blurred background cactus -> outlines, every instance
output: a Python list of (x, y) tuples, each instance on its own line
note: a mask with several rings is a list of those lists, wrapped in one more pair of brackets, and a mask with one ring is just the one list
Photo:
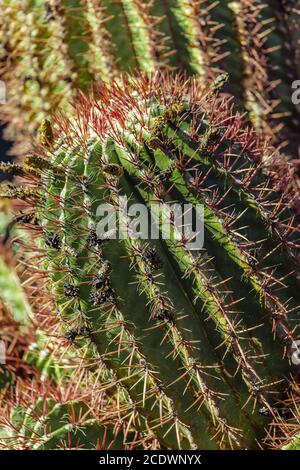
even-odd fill
[[(253, 448), (268, 447), (296, 449), (299, 435), (299, 374), (291, 360), (299, 325), (298, 180), (300, 105), (291, 100), (293, 82), (300, 79), (300, 0), (231, 1), (189, 0), (2, 0), (0, 8), (0, 78), (6, 87), (6, 103), (0, 105), (0, 114), (6, 137), (15, 143), (11, 152), (21, 157), (16, 165), (0, 164), (13, 183), (2, 185), (0, 273), (1, 335), (11, 358), (0, 369), (1, 406), (0, 447), (15, 449), (82, 448)], [(95, 232), (95, 205), (107, 200), (118, 208), (120, 191), (134, 201), (205, 203), (205, 250), (195, 257), (183, 244), (145, 244), (132, 238), (123, 243), (99, 241)], [(143, 73), (138, 82), (121, 77), (125, 73)], [(184, 84), (183, 75), (170, 79), (179, 72), (195, 78)], [(52, 115), (60, 110), (63, 114), (53, 127)], [(41, 391), (43, 398), (37, 401), (34, 388)], [(131, 115), (132, 106), (137, 114), (136, 122)], [(148, 80), (157, 70), (164, 73)], [(257, 137), (245, 124), (255, 127)], [(243, 124), (237, 110), (245, 114)], [(147, 311), (150, 325), (145, 329)], [(286, 165), (287, 158), (297, 165)], [(90, 94), (87, 99), (78, 90)]]
[(7, 105), (1, 108), (2, 118), (9, 122), (8, 135), (24, 147), (27, 137), (31, 135), (45, 117), (59, 106), (66, 108), (75, 89), (89, 89), (92, 80), (109, 82), (123, 71), (139, 70), (148, 73), (161, 69), (183, 70), (188, 74), (197, 74), (202, 85), (222, 71), (230, 74), (227, 90), (235, 96), (237, 105), (248, 112), (249, 117), (257, 130), (263, 131), (272, 137), (273, 141), (288, 144), (287, 153), (298, 157), (299, 106), (291, 102), (291, 83), (299, 77), (299, 1), (243, 0), (237, 2), (226, 0), (215, 1), (203, 0), (103, 0), (25, 1), (3, 0), (1, 8), (1, 76), (7, 87)]

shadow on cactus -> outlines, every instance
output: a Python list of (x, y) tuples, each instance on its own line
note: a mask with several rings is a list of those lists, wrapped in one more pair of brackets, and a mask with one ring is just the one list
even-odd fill
[[(109, 86), (101, 84), (91, 96), (79, 95), (75, 108), (76, 119), (57, 116), (55, 124), (45, 123), (37, 151), (26, 158), (23, 168), (11, 169), (24, 174), (22, 185), (2, 187), (2, 196), (24, 198), (38, 218), (37, 239), (43, 254), (43, 268), (49, 274), (49, 288), (55, 296), (62, 329), (62, 341), (68, 341), (86, 361), (86, 365), (106, 389), (116, 389), (120, 416), (130, 416), (128, 428), (156, 439), (162, 448), (185, 449), (254, 449), (263, 447), (269, 424), (282, 420), (281, 402), (289, 392), (291, 377), (297, 377), (298, 369), (294, 356), (299, 320), (299, 230), (283, 193), (277, 187), (276, 174), (267, 163), (277, 152), (244, 125), (241, 116), (234, 113), (231, 100), (221, 94), (219, 81), (213, 82), (207, 92), (201, 91), (196, 80), (157, 74), (150, 79), (142, 76)], [(97, 230), (99, 204), (108, 203), (116, 209), (118, 220), (126, 227), (128, 223), (121, 209), (122, 196), (127, 196), (130, 205), (140, 203), (149, 208), (165, 208), (168, 203), (189, 204), (196, 216), (200, 204), (203, 209), (204, 245), (200, 250), (191, 250), (187, 236), (177, 237), (174, 219), (166, 214), (159, 224), (159, 238), (143, 240), (130, 232), (122, 239), (113, 239)], [(170, 237), (164, 237), (166, 217), (171, 224)]]
[(297, 158), (298, 148), (299, 107), (291, 102), (291, 83), (299, 77), (299, 1), (255, 0), (223, 1), (191, 0), (62, 0), (45, 0), (33, 1), (3, 0), (0, 15), (0, 48), (1, 78), (7, 85), (7, 104), (1, 108), (1, 118), (10, 123), (6, 134), (13, 137), (21, 146), (15, 150), (24, 154), (24, 145), (35, 131), (38, 125), (48, 114), (58, 109), (69, 109), (68, 103), (77, 89), (87, 90), (91, 80), (108, 82), (125, 71), (137, 70), (150, 74), (157, 70), (185, 70), (189, 75), (196, 74), (201, 82), (206, 84), (216, 73), (227, 72), (230, 76), (228, 89), (235, 97), (240, 108), (247, 111), (250, 120), (256, 129), (272, 137), (274, 142), (290, 141), (286, 153)]

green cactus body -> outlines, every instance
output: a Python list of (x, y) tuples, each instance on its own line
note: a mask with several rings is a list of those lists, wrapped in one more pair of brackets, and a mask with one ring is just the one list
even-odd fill
[(4, 259), (0, 255), (0, 285), (1, 299), (10, 312), (13, 316), (16, 322), (17, 322), (21, 325), (29, 325), (30, 321), (33, 317), (33, 314), (27, 297), (25, 293), (20, 284), (20, 280), (17, 275), (17, 273), (13, 270), (11, 266), (8, 266)]
[[(14, 268), (9, 265), (2, 252), (0, 255), (0, 285), (1, 299), (16, 321), (22, 325), (29, 325), (30, 321), (33, 317), (33, 315), (31, 307), (24, 291), (21, 285), (21, 282)], [(2, 213), (3, 225), (0, 229), (0, 234), (5, 237), (7, 229), (11, 223), (11, 215)]]
[[(110, 87), (101, 84), (99, 91), (100, 100), (82, 97), (77, 109), (77, 122), (62, 120), (62, 130), (50, 148), (45, 146), (40, 158), (47, 155), (47, 166), (37, 158), (30, 160), (41, 173), (39, 218), (42, 225), (46, 267), (49, 273), (51, 290), (55, 296), (64, 334), (91, 363), (93, 374), (99, 368), (97, 379), (120, 398), (118, 413), (125, 409), (131, 425), (148, 438), (154, 436), (163, 448), (257, 448), (265, 434), (268, 423), (281, 413), (276, 404), (287, 387), (289, 376), (296, 370), (291, 361), (299, 300), (299, 290), (297, 285), (299, 233), (283, 196), (277, 194), (271, 173), (261, 161), (272, 152), (248, 129), (243, 129), (241, 118), (232, 114), (231, 107), (213, 84), (206, 95), (201, 94), (196, 80), (185, 82), (158, 74), (151, 79), (141, 78)], [(172, 222), (169, 235), (164, 224), (171, 218), (167, 209), (170, 202), (189, 205), (204, 221), (204, 247), (197, 251), (190, 249), (187, 236), (178, 236), (178, 227)], [(145, 241), (134, 235), (122, 210), (122, 196), (128, 196), (129, 208), (140, 202), (156, 217), (162, 207), (163, 219), (158, 225), (159, 238)], [(129, 234), (116, 239), (97, 232), (97, 207), (108, 202), (116, 211), (118, 220)]]

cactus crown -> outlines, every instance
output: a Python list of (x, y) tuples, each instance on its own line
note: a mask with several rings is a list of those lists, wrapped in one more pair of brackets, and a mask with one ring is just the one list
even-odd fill
[[(117, 414), (125, 420), (130, 414), (132, 425), (147, 439), (155, 437), (162, 448), (255, 448), (264, 436), (269, 422), (280, 418), (280, 401), (289, 387), (289, 377), (296, 369), (291, 361), (298, 313), (299, 231), (283, 194), (279, 194), (274, 175), (264, 162), (275, 152), (249, 128), (244, 126), (240, 115), (234, 113), (231, 101), (220, 94), (220, 79), (213, 83), (205, 93), (196, 81), (158, 73), (150, 78), (124, 79), (109, 86), (101, 83), (92, 96), (79, 95), (75, 109), (76, 119), (58, 116), (47, 142), (42, 136), (40, 148), (25, 164), (32, 168), (27, 177), (29, 184), (23, 195), (30, 206), (33, 197), (38, 207), (40, 243), (62, 326), (62, 340), (71, 343), (85, 360), (86, 368), (97, 375), (97, 380), (119, 397)], [(122, 210), (122, 196), (127, 196), (129, 207), (141, 202), (155, 216), (162, 209), (162, 219), (158, 224), (158, 237), (146, 240), (135, 237)], [(204, 246), (197, 250), (191, 250), (189, 235), (177, 233), (178, 228), (167, 209), (169, 203), (189, 204), (191, 212), (204, 221)], [(97, 231), (97, 208), (104, 202), (115, 208), (119, 223), (129, 231), (125, 238), (115, 239)], [(165, 233), (165, 220), (171, 222), (170, 234)]]

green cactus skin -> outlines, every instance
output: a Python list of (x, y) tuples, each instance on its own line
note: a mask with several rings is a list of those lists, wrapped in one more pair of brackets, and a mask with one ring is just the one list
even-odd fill
[(300, 15), (298, 0), (281, 2), (274, 0), (237, 1), (221, 0), (217, 2), (210, 0), (38, 0), (22, 2), (22, 7), (16, 0), (3, 0), (0, 23), (2, 32), (0, 37), (2, 69), (1, 78), (7, 83), (8, 103), (2, 109), (2, 118), (11, 122), (8, 132), (18, 134), (17, 139), (24, 147), (26, 135), (32, 135), (45, 117), (60, 106), (67, 109), (70, 98), (78, 88), (87, 90), (93, 80), (108, 82), (124, 71), (139, 70), (148, 74), (161, 69), (181, 70), (198, 76), (201, 83), (205, 84), (219, 72), (227, 72), (230, 77), (228, 89), (236, 98), (240, 108), (248, 112), (250, 120), (257, 130), (265, 132), (275, 142), (278, 138), (290, 140), (292, 147), (287, 149), (297, 156), (297, 131), (299, 124), (299, 108), (291, 102), (291, 83), (298, 78), (299, 62), (297, 47), (299, 40), (297, 30)]
[[(6, 350), (4, 355), (8, 357), (5, 364), (0, 363), (0, 392), (1, 394), (15, 384), (16, 375), (24, 376), (28, 371), (28, 369), (23, 358), (26, 353), (29, 338), (32, 337), (32, 331), (28, 332), (26, 331), (30, 324), (33, 317), (33, 313), (27, 296), (22, 287), (20, 279), (13, 264), (7, 255), (6, 248), (2, 241), (6, 239), (8, 227), (10, 226), (12, 216), (8, 211), (8, 207), (4, 204), (0, 209), (1, 213), (0, 232), (0, 342), (4, 341)], [(7, 166), (6, 169), (11, 169)]]
[[(280, 412), (276, 405), (279, 395), (284, 394), (290, 377), (296, 370), (291, 361), (293, 341), (297, 334), (299, 294), (299, 232), (283, 195), (277, 193), (272, 171), (262, 162), (275, 153), (248, 128), (243, 128), (242, 117), (233, 113), (231, 103), (221, 95), (215, 82), (204, 96), (196, 81), (156, 74), (151, 80), (141, 77), (110, 86), (100, 85), (96, 98), (82, 96), (76, 110), (77, 120), (59, 119), (60, 130), (51, 147), (43, 146), (39, 156), (30, 160), (37, 172), (40, 166), (41, 179), (36, 189), (40, 195), (39, 211), (45, 256), (45, 268), (49, 272), (51, 291), (56, 298), (64, 337), (76, 346), (82, 357), (89, 358), (93, 372), (99, 367), (98, 380), (117, 392), (122, 406), (138, 431), (145, 436), (154, 436), (163, 448), (237, 449), (241, 448), (254, 449), (260, 446), (270, 420), (276, 420)], [(95, 233), (97, 221), (96, 210), (100, 203), (107, 202), (119, 208), (121, 195), (127, 195), (131, 203), (177, 202), (204, 205), (205, 244), (200, 252), (191, 252), (185, 239), (140, 240), (131, 235), (124, 240), (100, 239)], [(160, 234), (164, 232), (164, 224), (160, 224)]]
[[(109, 421), (105, 424), (98, 423), (84, 403), (78, 402), (61, 402), (57, 399), (45, 398), (39, 398), (37, 401), (30, 404), (27, 403), (16, 406), (11, 410), (10, 416), (1, 419), (0, 424), (0, 448), (15, 450), (44, 450), (67, 449), (106, 449), (113, 450), (122, 449), (124, 445), (124, 433), (122, 429), (115, 428)], [(135, 438), (132, 434), (131, 439)]]

